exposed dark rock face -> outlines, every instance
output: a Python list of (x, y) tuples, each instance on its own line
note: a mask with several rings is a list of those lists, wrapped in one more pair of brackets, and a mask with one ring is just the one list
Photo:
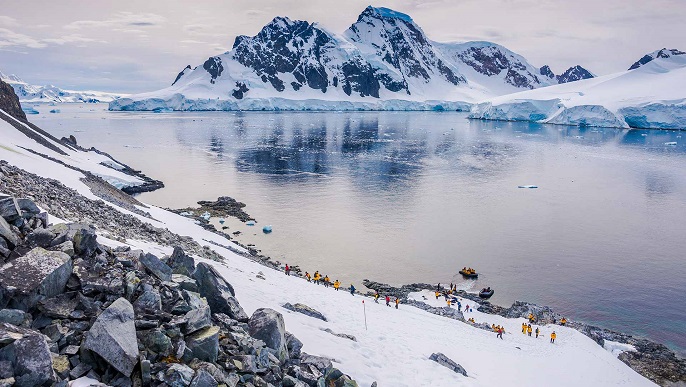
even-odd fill
[(505, 81), (510, 84), (516, 87), (532, 89), (541, 85), (538, 77), (527, 69), (527, 66), (516, 58), (509, 55), (498, 47), (499, 46), (481, 46), (471, 47), (464, 51), (457, 54), (458, 58), (478, 72), (488, 76), (493, 76), (505, 72)]
[(555, 75), (551, 69), (548, 65), (544, 65), (539, 69), (540, 74), (547, 78), (551, 79), (555, 79)]
[(224, 69), (223, 67), (221, 58), (217, 57), (211, 57), (203, 64), (203, 68), (210, 74), (211, 78), (211, 83), (215, 83), (216, 79), (221, 75)]
[(13, 117), (19, 120), (23, 121), (27, 120), (26, 116), (24, 112), (21, 108), (19, 101), (12, 86), (0, 80), (0, 109), (4, 111)]
[[(355, 92), (362, 96), (379, 97), (379, 83), (374, 77), (374, 71), (370, 65), (356, 53), (341, 63), (335, 63), (342, 57), (350, 56), (343, 53), (344, 49), (325, 31), (319, 28), (315, 24), (277, 16), (254, 37), (240, 36), (236, 38), (233, 48), (233, 59), (255, 71), (264, 83), (269, 83), (279, 92), (286, 90), (286, 84), (282, 78), (283, 74), (291, 74), (297, 80), (289, 85), (295, 90), (299, 90), (304, 84), (325, 94), (330, 86), (336, 87), (341, 84), (348, 96)], [(247, 90), (246, 85), (238, 85), (234, 92), (234, 98), (241, 99)]]
[[(384, 8), (377, 8), (368, 6), (359, 16), (357, 21), (344, 34), (355, 43), (375, 49), (377, 56), (394, 68), (400, 73), (400, 78), (393, 74), (383, 74), (384, 79), (390, 76), (391, 80), (385, 80), (394, 88), (407, 83), (407, 78), (414, 78), (421, 79), (427, 82), (433, 77), (440, 77), (455, 85), (466, 82), (465, 78), (451, 69), (437, 54), (432, 44), (426, 37), (421, 29), (406, 15), (391, 11)], [(379, 37), (383, 43), (378, 42)]]
[(563, 73), (559, 75), (555, 75), (548, 65), (544, 65), (544, 66), (540, 68), (540, 74), (545, 77), (555, 81), (560, 84), (565, 83), (586, 79), (594, 78), (594, 75), (580, 65), (573, 66), (568, 69)]
[(191, 70), (191, 66), (189, 65), (187, 65), (181, 72), (180, 71), (172, 84), (172, 86), (175, 84), (185, 75), (187, 70)]
[[(256, 220), (253, 218), (242, 209), (247, 205), (227, 196), (223, 196), (214, 201), (197, 201), (201, 208), (187, 208), (170, 210), (178, 214), (185, 213), (202, 214), (200, 213), (208, 212), (213, 217), (227, 217), (229, 216), (237, 218), (243, 222)], [(206, 221), (207, 221), (201, 218), (199, 219)]]
[(686, 52), (681, 51), (677, 49), (668, 49), (664, 48), (649, 54), (647, 54), (630, 66), (628, 70), (633, 70), (642, 66), (652, 61), (657, 58), (668, 58), (672, 56), (678, 55), (682, 55), (686, 54)]
[(578, 65), (568, 68), (564, 73), (557, 76), (558, 83), (566, 83), (586, 79), (595, 78), (589, 71)]
[[(242, 99), (249, 90), (245, 83), (241, 82), (236, 82), (236, 89), (233, 90), (232, 95), (234, 98), (238, 99)], [(294, 88), (297, 92), (297, 90), (294, 85)], [(298, 88), (300, 87), (299, 85)]]

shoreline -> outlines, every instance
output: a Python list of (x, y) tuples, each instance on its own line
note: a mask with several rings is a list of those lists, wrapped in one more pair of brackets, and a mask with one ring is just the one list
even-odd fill
[[(492, 303), (479, 297), (477, 293), (470, 293), (464, 290), (457, 290), (453, 295), (476, 302), (479, 306), (475, 310), (484, 313), (509, 318), (526, 318), (531, 312), (536, 318), (537, 324), (542, 325), (556, 324), (564, 316), (568, 321), (566, 326), (575, 329), (591, 339), (604, 348), (605, 340), (633, 346), (636, 351), (624, 351), (617, 356), (619, 360), (643, 376), (657, 384), (667, 386), (686, 379), (686, 359), (665, 345), (649, 339), (613, 330), (581, 321), (573, 320), (554, 311), (551, 307), (539, 305), (525, 301), (516, 300), (508, 307)], [(227, 232), (218, 229), (206, 219), (196, 213), (210, 209), (212, 217), (234, 217), (246, 223), (246, 219), (255, 220), (242, 210), (245, 204), (229, 197), (220, 197), (216, 202), (199, 201), (200, 207), (194, 212), (183, 216), (196, 220), (203, 228), (225, 237), (234, 243), (244, 248), (248, 252), (239, 254), (272, 269), (283, 271), (284, 267), (281, 262), (261, 253), (257, 246), (251, 244), (247, 246), (239, 242)], [(468, 323), (460, 313), (456, 313), (455, 308), (444, 307), (440, 308), (432, 307), (423, 302), (410, 299), (408, 294), (428, 290), (435, 291), (436, 285), (424, 283), (414, 283), (395, 286), (370, 280), (365, 278), (361, 285), (370, 290), (366, 292), (356, 290), (357, 294), (370, 298), (376, 290), (383, 296), (387, 295), (400, 298), (402, 303), (417, 307), (431, 313)], [(223, 201), (231, 203), (241, 212), (239, 216), (230, 214), (233, 208), (229, 205), (229, 211), (222, 213), (222, 209), (212, 205)], [(290, 265), (292, 276), (305, 280), (299, 265)], [(178, 214), (192, 209), (168, 209)]]

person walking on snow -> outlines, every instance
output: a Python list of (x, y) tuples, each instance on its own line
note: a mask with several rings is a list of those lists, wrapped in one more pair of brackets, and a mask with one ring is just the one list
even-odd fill
[(535, 337), (538, 338), (540, 332), (539, 327), (536, 327), (535, 332)]
[(327, 274), (324, 278), (324, 286), (328, 288), (329, 287), (330, 279)]
[(436, 299), (438, 299), (440, 296), (440, 292), (438, 291), (435, 292)]
[(340, 282), (337, 280), (335, 280), (333, 285), (335, 290), (338, 291), (340, 286)]
[(351, 284), (350, 287), (350, 291), (351, 295), (355, 296), (354, 295), (355, 291), (356, 290), (353, 284)]
[(290, 268), (288, 264), (286, 264), (285, 267), (285, 274), (287, 275), (291, 275), (289, 274), (290, 272)]
[(502, 334), (503, 336), (503, 329), (500, 327), (498, 327), (497, 332), (497, 338), (503, 339)]
[(469, 311), (469, 305), (466, 305), (464, 311), (465, 312)]
[(307, 272), (305, 273), (305, 277), (307, 281), (307, 282), (311, 282), (311, 275)]
[(315, 284), (319, 284), (319, 279), (320, 281), (321, 276), (318, 271), (315, 271), (313, 278)]
[(447, 299), (446, 303), (447, 301), (447, 305), (450, 309), (451, 305), (451, 299)]
[(526, 334), (527, 327), (526, 323), (522, 323), (522, 333), (525, 334)]
[(396, 297), (395, 302), (395, 308), (398, 309), (398, 307), (400, 300), (398, 297)]
[(380, 296), (380, 295), (377, 290), (374, 296), (374, 302), (378, 304), (378, 300)]
[(527, 327), (527, 332), (529, 337), (533, 336), (532, 335), (532, 326), (529, 324)]
[(556, 339), (556, 335), (555, 331), (553, 331), (550, 336), (550, 343), (554, 343), (555, 339)]
[(390, 306), (390, 296), (387, 295), (385, 299), (386, 300), (386, 304), (389, 308)]

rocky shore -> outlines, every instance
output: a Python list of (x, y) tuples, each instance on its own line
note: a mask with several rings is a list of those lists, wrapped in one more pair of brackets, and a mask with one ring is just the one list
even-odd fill
[[(50, 225), (48, 216), (36, 203), (47, 204), (26, 198), (28, 191), (19, 196), (0, 197), (0, 342), (0, 386), (67, 386), (71, 380), (94, 386), (328, 386), (358, 386), (350, 377), (333, 367), (331, 360), (301, 352), (302, 343), (287, 331), (281, 314), (271, 309), (258, 309), (249, 317), (237, 301), (235, 290), (210, 264), (198, 263), (178, 245), (170, 256), (160, 257), (124, 246), (113, 248), (100, 243), (96, 227), (85, 222)], [(34, 185), (29, 192), (49, 202), (50, 211), (70, 219), (74, 216), (83, 221), (90, 218), (88, 209), (93, 203), (83, 204), (84, 198), (71, 197), (64, 209), (60, 204), (59, 189), (47, 194)], [(17, 168), (1, 164), (2, 183), (1, 192), (21, 192), (33, 183), (56, 187), (59, 183), (34, 176), (17, 187), (11, 183), (24, 174)], [(145, 231), (135, 225), (123, 234), (142, 233), (136, 237), (180, 242), (185, 240), (168, 232)], [(118, 219), (118, 229), (134, 217)], [(86, 209), (83, 213), (73, 212), (72, 204)]]
[[(623, 362), (640, 374), (659, 385), (664, 386), (672, 386), (686, 383), (686, 360), (678, 357), (672, 350), (661, 344), (642, 338), (602, 328), (577, 321), (569, 321), (566, 326), (573, 328), (594, 340), (599, 346), (604, 346), (606, 340), (631, 345), (637, 350), (623, 352), (617, 357)], [(531, 312), (539, 325), (557, 324), (563, 316), (555, 312), (549, 307), (516, 300), (509, 308), (496, 305), (482, 299), (476, 294), (460, 290), (453, 295), (479, 303), (477, 311), (509, 318), (526, 318)], [(436, 285), (418, 283), (397, 287), (364, 279), (363, 285), (384, 295), (390, 295), (401, 298), (403, 302), (420, 308), (435, 314), (464, 321), (463, 314), (453, 308), (444, 307), (438, 308), (432, 307), (425, 303), (407, 298), (410, 293), (426, 290), (436, 291)]]

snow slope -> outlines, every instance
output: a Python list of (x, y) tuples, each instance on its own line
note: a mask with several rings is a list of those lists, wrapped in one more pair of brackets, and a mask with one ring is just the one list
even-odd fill
[[(475, 328), (466, 323), (437, 316), (413, 307), (401, 304), (398, 310), (374, 303), (371, 299), (315, 285), (268, 268), (209, 242), (230, 245), (230, 241), (199, 226), (192, 220), (153, 206), (143, 209), (151, 214), (151, 219), (117, 208), (123, 212), (137, 217), (143, 221), (179, 234), (189, 236), (202, 245), (207, 245), (226, 258), (224, 263), (211, 262), (232, 285), (241, 304), (249, 315), (258, 308), (269, 307), (283, 313), (287, 328), (304, 343), (303, 351), (316, 355), (334, 356), (336, 366), (353, 377), (364, 387), (376, 380), (380, 386), (565, 386), (650, 386), (654, 385), (617, 359), (611, 351), (624, 350), (615, 346), (605, 350), (589, 338), (574, 330), (557, 327), (558, 339), (555, 344), (548, 343), (547, 336), (553, 327), (542, 327), (545, 336), (537, 340), (517, 333), (523, 319), (509, 319), (473, 312), (466, 315), (480, 321), (505, 325), (508, 332), (503, 340), (497, 339), (494, 333)], [(37, 144), (4, 121), (0, 121), (0, 158), (33, 173), (58, 180), (91, 199), (96, 198), (80, 179), (81, 173), (26, 151), (20, 147), (36, 148)], [(100, 166), (96, 155), (80, 154), (64, 149), (70, 156), (63, 156), (54, 152), (49, 155), (98, 174), (112, 173)], [(302, 302), (324, 313), (330, 321), (325, 322), (285, 310), (281, 304)], [(466, 368), (468, 377), (454, 373), (427, 358), (434, 352), (442, 352)], [(155, 254), (170, 254), (173, 248), (136, 240), (128, 240), (127, 244)], [(323, 332), (324, 328), (356, 336), (356, 342)], [(111, 245), (122, 244), (99, 236), (99, 242)], [(428, 298), (424, 301), (442, 307), (442, 302)], [(50, 153), (49, 149), (37, 149), (41, 152)], [(412, 296), (423, 300), (421, 293)], [(256, 278), (261, 271), (264, 279)]]
[[(92, 151), (87, 152), (69, 147), (60, 142), (45, 136), (40, 136), (55, 149), (51, 149), (42, 145), (18, 130), (4, 119), (10, 120), (30, 131), (35, 132), (29, 126), (11, 116), (4, 111), (0, 110), (3, 119), (0, 119), (0, 149), (3, 159), (30, 172), (44, 176), (47, 173), (60, 170), (62, 174), (52, 177), (71, 187), (84, 185), (78, 180), (84, 175), (77, 171), (63, 167), (57, 168), (58, 164), (32, 152), (30, 150), (43, 154), (71, 166), (91, 172), (118, 188), (140, 185), (144, 183), (142, 179), (118, 171), (126, 167), (106, 156)], [(78, 191), (90, 198), (95, 198), (88, 189)], [(55, 150), (59, 149), (62, 153)]]
[(480, 119), (507, 120), (585, 126), (623, 127), (668, 129), (686, 129), (686, 54), (654, 59), (632, 70), (585, 80), (491, 98), (476, 104), (472, 109), (470, 117)]
[(470, 103), (505, 93), (556, 84), (559, 80), (545, 77), (522, 57), (499, 45), (487, 42), (439, 43), (430, 40), (409, 15), (388, 9), (368, 6), (342, 35), (330, 32), (318, 24), (277, 16), (254, 37), (238, 36), (231, 51), (209, 58), (200, 66), (183, 68), (169, 88), (118, 99), (109, 104), (111, 110), (417, 110), (461, 110)]
[(112, 93), (97, 91), (81, 91), (65, 90), (53, 85), (38, 86), (36, 85), (30, 85), (14, 74), (6, 75), (0, 72), (0, 79), (11, 85), (14, 89), (21, 102), (26, 103), (74, 102), (87, 103), (106, 102), (110, 102), (115, 99), (127, 95), (119, 93)]

